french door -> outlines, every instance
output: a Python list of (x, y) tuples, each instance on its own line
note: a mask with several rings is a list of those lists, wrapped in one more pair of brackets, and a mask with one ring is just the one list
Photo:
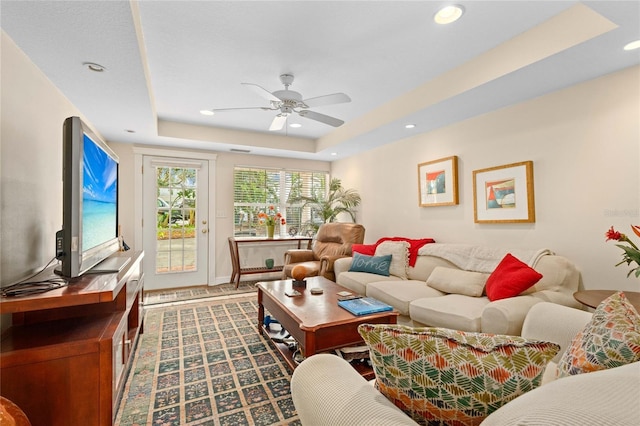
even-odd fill
[(196, 160), (145, 155), (143, 159), (143, 175), (142, 179), (143, 193), (143, 248), (145, 252), (143, 267), (145, 274), (145, 289), (150, 290), (156, 289), (177, 288), (208, 284), (209, 270), (208, 254), (209, 240), (209, 177), (208, 162)]

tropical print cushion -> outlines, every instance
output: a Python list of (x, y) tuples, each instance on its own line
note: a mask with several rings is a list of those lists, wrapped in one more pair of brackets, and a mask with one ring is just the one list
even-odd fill
[(634, 307), (627, 299), (623, 292), (617, 292), (601, 302), (595, 311), (590, 322), (574, 338), (560, 360), (557, 371), (557, 376), (562, 377), (616, 367), (640, 360), (640, 316)]
[(527, 340), (521, 337), (465, 332), (441, 328), (414, 328), (397, 325), (384, 325), (364, 324), (358, 327), (359, 332), (369, 347), (378, 389), (396, 405), (421, 425), (477, 425), (488, 415), (516, 397), (539, 386), (547, 363), (553, 358), (560, 348), (556, 343)]

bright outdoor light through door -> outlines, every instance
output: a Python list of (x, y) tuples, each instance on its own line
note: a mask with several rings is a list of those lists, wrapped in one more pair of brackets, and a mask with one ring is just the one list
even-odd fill
[(143, 164), (143, 235), (145, 255), (144, 266), (148, 289), (175, 288), (208, 284), (208, 252), (209, 234), (208, 211), (208, 166), (206, 161), (144, 156)]
[(193, 168), (173, 167), (156, 167), (157, 181), (157, 234), (156, 257), (156, 273), (164, 273), (192, 271), (197, 269), (196, 219), (196, 206), (197, 170)]

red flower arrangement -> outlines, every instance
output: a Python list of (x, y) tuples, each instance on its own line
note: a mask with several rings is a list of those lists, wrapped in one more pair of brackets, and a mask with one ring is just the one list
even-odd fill
[[(621, 244), (615, 244), (624, 251), (623, 256), (623, 260), (614, 266), (618, 266), (624, 263), (630, 266), (632, 262), (635, 262), (637, 266), (631, 269), (627, 275), (628, 278), (635, 270), (635, 277), (640, 277), (640, 251), (636, 245), (624, 234), (617, 231), (616, 232), (613, 226), (605, 233), (606, 241), (613, 240), (628, 243), (629, 247)], [(632, 231), (640, 238), (640, 226), (631, 225)]]
[(286, 221), (280, 212), (275, 212), (275, 208), (273, 205), (269, 205), (267, 213), (261, 211), (258, 215), (260, 225), (274, 226), (277, 222), (281, 225), (285, 225)]

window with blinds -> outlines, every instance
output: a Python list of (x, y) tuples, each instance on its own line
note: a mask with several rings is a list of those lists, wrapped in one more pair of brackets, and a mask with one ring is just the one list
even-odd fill
[(234, 236), (266, 236), (266, 226), (259, 223), (259, 212), (268, 212), (269, 206), (274, 206), (275, 212), (280, 212), (286, 220), (286, 225), (276, 225), (275, 231), (276, 235), (286, 235), (295, 228), (297, 234), (305, 235), (309, 230), (313, 229), (312, 224), (317, 225), (323, 221), (310, 205), (305, 206), (305, 202), (299, 197), (314, 197), (323, 198), (327, 192), (329, 176), (328, 172), (320, 172), (244, 167), (234, 167)]

